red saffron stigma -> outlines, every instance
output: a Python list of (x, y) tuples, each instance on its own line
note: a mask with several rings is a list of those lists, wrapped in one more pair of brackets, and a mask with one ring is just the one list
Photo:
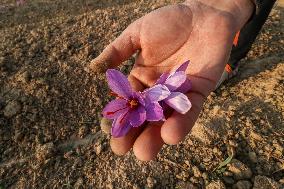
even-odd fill
[(111, 96), (117, 97), (117, 98), (121, 99), (125, 99), (125, 98), (120, 96), (112, 91), (110, 91), (109, 94)]
[(107, 115), (112, 115), (119, 111), (124, 109), (128, 107), (123, 107), (125, 108), (122, 108), (112, 112), (106, 112)]
[(109, 95), (113, 96), (118, 97), (118, 95), (112, 91), (111, 92), (110, 90)]
[(123, 116), (119, 122), (121, 124), (125, 118), (127, 114), (128, 112), (129, 114), (129, 109)]

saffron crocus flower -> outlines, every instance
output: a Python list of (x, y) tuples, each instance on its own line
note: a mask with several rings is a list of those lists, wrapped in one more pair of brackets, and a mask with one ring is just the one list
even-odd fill
[(161, 85), (166, 86), (171, 93), (167, 98), (162, 101), (163, 102), (178, 112), (182, 114), (184, 114), (189, 111), (192, 105), (188, 98), (184, 93), (188, 92), (191, 88), (191, 83), (189, 79), (187, 77), (185, 72), (189, 64), (189, 61), (186, 61), (173, 72), (169, 74), (167, 73), (162, 74), (156, 83), (156, 85)]
[(163, 110), (158, 102), (167, 98), (170, 94), (168, 88), (163, 85), (157, 85), (148, 90), (147, 94), (139, 92), (134, 92), (131, 88), (130, 84), (126, 77), (120, 72), (113, 69), (109, 69), (106, 74), (109, 86), (112, 91), (118, 98), (107, 104), (103, 111), (103, 116), (108, 119), (113, 119), (112, 129), (111, 132), (114, 137), (120, 137), (126, 135), (129, 130), (133, 127), (138, 127), (142, 125), (145, 121), (157, 121), (163, 119)]

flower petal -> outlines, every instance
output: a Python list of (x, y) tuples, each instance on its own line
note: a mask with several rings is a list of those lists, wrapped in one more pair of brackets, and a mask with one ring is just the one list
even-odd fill
[(192, 84), (190, 80), (188, 79), (186, 79), (184, 83), (178, 88), (174, 91), (184, 93), (190, 92), (188, 91), (192, 88)]
[(129, 121), (128, 120), (128, 112), (127, 114), (123, 114), (118, 117), (118, 118), (114, 120), (112, 126), (111, 133), (113, 137), (120, 137), (124, 136), (128, 133), (132, 126), (131, 125)]
[(144, 93), (147, 99), (151, 102), (156, 102), (166, 99), (170, 94), (170, 92), (168, 88), (164, 85), (158, 84), (159, 85), (154, 85), (154, 86), (146, 90), (145, 91)]
[(135, 109), (129, 112), (129, 120), (130, 124), (134, 127), (138, 127), (143, 124), (146, 119), (146, 111), (144, 107), (144, 106), (139, 105), (141, 106), (139, 106)]
[(170, 91), (174, 91), (175, 90), (179, 87), (184, 83), (186, 79), (186, 75), (185, 72), (181, 71), (174, 73), (173, 75), (169, 76), (165, 82), (165, 84), (168, 88)]
[(178, 112), (182, 114), (184, 114), (189, 111), (192, 106), (192, 105), (187, 96), (182, 93), (178, 92), (172, 92), (170, 96), (165, 100), (163, 101)]
[(189, 60), (185, 62), (178, 67), (175, 72), (184, 71), (185, 72), (190, 62)]
[(116, 99), (108, 103), (105, 107), (102, 112), (103, 116), (104, 117), (108, 119), (114, 119), (118, 118), (121, 114), (125, 114), (128, 111), (129, 107), (127, 105), (127, 101), (123, 99)]
[(124, 75), (120, 72), (118, 70), (112, 69), (108, 69), (106, 73), (107, 78), (108, 82), (108, 84), (111, 90), (116, 93), (120, 96), (127, 98), (131, 96), (132, 94), (132, 90), (129, 82), (125, 75)]
[(138, 100), (140, 104), (143, 104), (141, 105), (145, 106), (145, 99), (144, 95), (140, 92), (133, 92), (132, 98), (133, 96), (133, 98)]
[(146, 107), (146, 111), (147, 121), (159, 121), (163, 119), (164, 119), (163, 110), (159, 103), (157, 102), (155, 102), (150, 104)]
[(164, 84), (169, 75), (168, 73), (163, 73), (160, 77), (156, 82), (155, 84)]

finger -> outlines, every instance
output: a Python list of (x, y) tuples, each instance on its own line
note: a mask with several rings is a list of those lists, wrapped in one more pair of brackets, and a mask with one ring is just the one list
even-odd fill
[(162, 122), (150, 122), (141, 134), (139, 135), (134, 144), (133, 149), (135, 156), (140, 160), (145, 161), (149, 161), (154, 159), (157, 155), (162, 147), (164, 143), (160, 133), (161, 129)]
[(143, 131), (143, 127), (139, 127), (135, 128), (131, 128), (131, 130), (125, 136), (117, 138), (111, 137), (110, 144), (112, 150), (115, 154), (120, 155), (125, 155), (132, 147), (135, 141), (139, 134)]
[(184, 139), (186, 135), (187, 135), (194, 125), (194, 124), (197, 119), (202, 107), (202, 105), (204, 102), (204, 97), (198, 93), (192, 92), (188, 94), (189, 101), (190, 100), (192, 104), (192, 105), (191, 109), (185, 114), (181, 114), (177, 112), (173, 112), (173, 113), (165, 122), (162, 126), (161, 131), (161, 136), (164, 142), (171, 145), (177, 144)]
[(188, 76), (192, 83), (192, 86), (190, 92), (188, 93), (188, 97), (192, 104), (192, 107), (189, 112), (183, 115), (176, 112), (172, 112), (174, 113), (166, 120), (161, 129), (161, 135), (165, 143), (170, 144), (172, 145), (177, 144), (184, 139), (194, 125), (202, 108), (202, 106), (205, 100), (211, 91), (213, 91), (215, 87), (215, 82), (212, 80), (198, 76), (188, 75), (190, 76)]
[(195, 75), (188, 75), (189, 80), (190, 80), (192, 85), (190, 91), (193, 92), (197, 93), (204, 97), (205, 100), (210, 93), (210, 92), (214, 90), (217, 83), (216, 81), (210, 79)]
[[(143, 130), (144, 127), (140, 127), (136, 128), (131, 128), (130, 132), (125, 136), (117, 138), (112, 137), (110, 141), (110, 144), (113, 152), (118, 155), (123, 155), (127, 153), (132, 147), (136, 139)], [(128, 79), (131, 84), (132, 88), (136, 91), (140, 91), (144, 89), (143, 85), (134, 77), (135, 76), (129, 75)]]
[(139, 19), (128, 26), (122, 33), (119, 37), (115, 39), (112, 43), (108, 45), (100, 55), (92, 61), (89, 67), (92, 70), (98, 72), (104, 72), (109, 68), (115, 67), (117, 66), (127, 59), (133, 54), (134, 54), (136, 50), (140, 49), (140, 42), (139, 37), (140, 39), (139, 33), (141, 25), (141, 19)]

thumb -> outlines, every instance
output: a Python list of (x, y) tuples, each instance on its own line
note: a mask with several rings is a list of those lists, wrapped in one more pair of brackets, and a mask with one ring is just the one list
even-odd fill
[(90, 69), (95, 72), (105, 72), (108, 68), (112, 68), (117, 66), (121, 64), (122, 62), (126, 60), (133, 54), (141, 47), (140, 42), (140, 36), (139, 36), (141, 25), (141, 19), (138, 19), (127, 27), (118, 38), (115, 39), (112, 43), (107, 46), (104, 50), (98, 57), (91, 61), (91, 63), (89, 66)]

